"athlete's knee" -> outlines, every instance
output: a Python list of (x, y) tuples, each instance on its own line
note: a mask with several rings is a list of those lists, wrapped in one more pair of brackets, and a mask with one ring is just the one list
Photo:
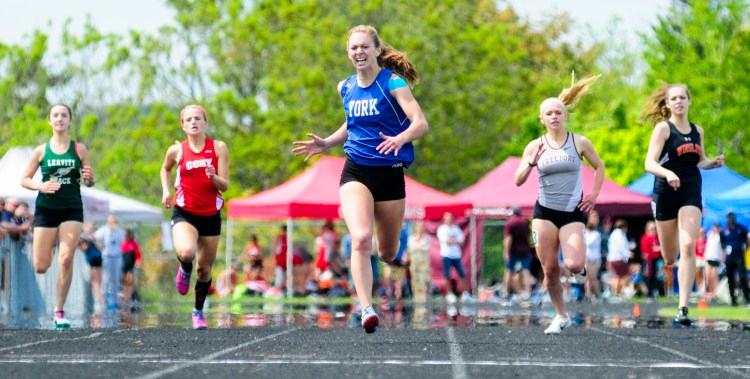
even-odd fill
[(372, 240), (372, 235), (363, 234), (361, 235), (352, 235), (352, 248), (353, 252), (358, 252), (362, 253), (371, 254), (373, 249)]
[(560, 273), (560, 269), (559, 265), (555, 262), (556, 263), (543, 264), (542, 267), (545, 277), (555, 278), (559, 277)]
[(195, 247), (184, 247), (182, 248), (177, 248), (176, 251), (177, 259), (182, 263), (186, 263), (184, 264), (190, 263), (194, 260), (195, 254)]
[(198, 281), (199, 280), (203, 282), (207, 282), (210, 278), (211, 280), (211, 268), (213, 268), (209, 265), (198, 265), (196, 268), (196, 273), (198, 277)]
[(695, 246), (696, 246), (694, 241), (689, 241), (691, 242), (686, 242), (682, 244), (681, 245), (681, 254), (683, 254), (687, 257), (695, 257)]
[(566, 262), (566, 266), (570, 272), (571, 271), (573, 273), (580, 273), (582, 270), (583, 272), (584, 264), (571, 262), (570, 262)]
[(395, 261), (395, 257), (396, 253), (395, 251), (381, 252), (383, 251), (379, 252), (382, 261), (388, 264), (393, 264)]
[(46, 273), (52, 263), (49, 261), (34, 261), (33, 265), (34, 265), (35, 272), (38, 274), (42, 274)]

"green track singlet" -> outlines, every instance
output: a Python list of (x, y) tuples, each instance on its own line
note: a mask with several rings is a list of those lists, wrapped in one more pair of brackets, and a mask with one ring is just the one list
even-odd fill
[(77, 153), (75, 141), (71, 140), (68, 150), (62, 154), (57, 154), (52, 151), (49, 141), (45, 145), (45, 151), (40, 163), (43, 183), (52, 180), (61, 183), (61, 188), (54, 193), (50, 194), (39, 193), (36, 200), (36, 206), (51, 209), (83, 209), (80, 185), (82, 163)]

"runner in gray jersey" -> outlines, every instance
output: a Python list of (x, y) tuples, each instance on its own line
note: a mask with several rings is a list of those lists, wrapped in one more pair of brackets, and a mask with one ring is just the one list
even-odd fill
[[(539, 174), (539, 197), (534, 210), (532, 224), (532, 234), (538, 256), (544, 272), (546, 288), (557, 315), (551, 319), (544, 334), (558, 334), (572, 322), (565, 309), (561, 277), (573, 273), (573, 280), (581, 284), (586, 282), (585, 260), (586, 248), (583, 235), (584, 227), (584, 213), (593, 210), (605, 176), (605, 168), (591, 141), (584, 137), (567, 131), (565, 126), (568, 116), (567, 108), (577, 101), (599, 76), (579, 80), (555, 98), (548, 98), (540, 105), (540, 118), (547, 132), (541, 138), (533, 140), (526, 146), (519, 166), (515, 174), (515, 183), (519, 186), (525, 182), (536, 166)], [(591, 191), (584, 196), (582, 189), (582, 158), (586, 159), (595, 171), (595, 181)], [(558, 257), (558, 251), (562, 252), (563, 268)]]
[(539, 176), (539, 204), (550, 209), (568, 212), (573, 212), (582, 200), (582, 160), (575, 145), (573, 133), (568, 132), (563, 146), (557, 149), (550, 145), (545, 136), (540, 137), (544, 144), (543, 152), (537, 163), (537, 168)]

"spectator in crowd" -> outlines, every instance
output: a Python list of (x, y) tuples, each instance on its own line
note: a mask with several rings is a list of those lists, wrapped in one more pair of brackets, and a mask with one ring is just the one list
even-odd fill
[(264, 254), (259, 244), (257, 234), (251, 234), (247, 245), (244, 250), (242, 259), (248, 263), (248, 264), (258, 266), (262, 269), (263, 265), (263, 258)]
[(408, 226), (405, 222), (402, 225), (399, 248), (392, 264), (383, 266), (383, 275), (384, 295), (386, 300), (391, 297), (396, 299), (398, 305), (401, 302), (404, 289), (404, 285), (407, 278), (407, 265), (409, 264), (408, 253), (408, 241), (409, 237)]
[(599, 228), (599, 223), (600, 219), (597, 211), (593, 210), (587, 216), (586, 228), (584, 231), (584, 241), (586, 245), (586, 263), (585, 265), (587, 274), (585, 287), (586, 295), (590, 300), (594, 300), (598, 298), (601, 292), (601, 286), (599, 278), (602, 262), (602, 234)]
[(10, 198), (5, 204), (2, 214), (0, 217), (0, 224), (5, 231), (5, 232), (13, 241), (22, 242), (26, 240), (26, 236), (31, 232), (32, 223), (28, 214), (28, 204), (22, 201), (18, 198)]
[(706, 279), (706, 298), (711, 299), (715, 293), (719, 280), (719, 273), (725, 259), (724, 254), (724, 249), (722, 245), (722, 235), (720, 225), (714, 222), (707, 234), (705, 251), (706, 267), (705, 273)]
[(315, 267), (315, 279), (321, 289), (326, 289), (330, 288), (329, 284), (330, 280), (326, 274), (326, 280), (321, 280), (321, 275), (327, 271), (339, 277), (346, 277), (346, 273), (339, 255), (339, 238), (332, 221), (328, 219), (321, 227), (319, 236), (315, 240), (316, 251), (317, 255)]
[(95, 233), (96, 239), (100, 241), (102, 248), (103, 263), (102, 264), (103, 271), (102, 284), (105, 302), (108, 310), (113, 311), (119, 308), (119, 295), (122, 279), (123, 255), (120, 248), (125, 239), (125, 234), (122, 228), (120, 228), (117, 218), (114, 214), (108, 215), (106, 224), (100, 227)]
[(120, 249), (123, 255), (122, 278), (122, 289), (124, 301), (128, 302), (129, 301), (134, 300), (134, 296), (137, 292), (137, 284), (135, 281), (135, 275), (134, 271), (141, 266), (142, 258), (140, 247), (135, 238), (135, 231), (131, 228), (125, 229), (125, 239), (122, 243)]
[[(287, 234), (287, 226), (283, 224), (280, 227), (279, 232), (274, 239), (273, 248), (275, 260), (275, 274), (274, 287), (280, 289), (285, 286), (287, 267), (287, 255), (288, 251)], [(306, 291), (308, 263), (313, 259), (304, 247), (295, 245), (292, 257), (292, 282), (294, 292), (298, 294), (304, 294)]]
[(700, 228), (698, 236), (696, 240), (696, 268), (695, 285), (699, 295), (704, 296), (706, 291), (705, 270), (706, 263), (705, 258), (705, 251), (707, 243), (706, 235), (706, 231), (704, 228)]
[(84, 224), (81, 236), (79, 247), (84, 254), (86, 260), (90, 267), (90, 289), (93, 296), (95, 312), (99, 312), (105, 305), (102, 289), (102, 262), (103, 262), (101, 242), (95, 236), (95, 225), (93, 221), (89, 221)]
[(646, 264), (646, 274), (649, 293), (651, 297), (658, 297), (660, 292), (659, 275), (659, 270), (661, 266), (661, 250), (657, 233), (655, 221), (648, 221), (645, 227), (645, 231), (640, 240), (640, 246), (642, 257)]
[(416, 303), (424, 304), (427, 300), (427, 296), (430, 285), (430, 279), (429, 250), (431, 242), (429, 236), (424, 231), (424, 225), (420, 222), (414, 222), (412, 232), (409, 237), (408, 244), (409, 269), (411, 273), (412, 283), (412, 292)]
[(455, 303), (456, 299), (451, 283), (451, 268), (455, 268), (456, 272), (461, 280), (465, 282), (461, 298), (462, 301), (471, 301), (472, 298), (469, 292), (471, 288), (470, 280), (469, 276), (465, 275), (464, 268), (461, 260), (463, 251), (462, 248), (465, 238), (462, 230), (458, 226), (454, 224), (454, 217), (452, 213), (446, 212), (443, 216), (442, 223), (438, 228), (436, 233), (440, 244), (440, 254), (442, 258), (443, 266), (444, 289), (447, 303)]
[[(0, 198), (0, 220), (2, 219), (2, 215), (5, 211), (6, 202), (5, 198), (1, 197)], [(1, 242), (4, 238), (6, 233), (1, 221), (0, 222), (0, 240)]]
[(608, 265), (608, 269), (614, 277), (611, 284), (611, 291), (613, 295), (617, 296), (621, 295), (623, 290), (629, 282), (630, 270), (628, 263), (631, 254), (630, 247), (630, 243), (627, 236), (627, 222), (621, 218), (614, 221), (613, 228), (608, 241), (608, 254), (607, 259)]
[(725, 262), (731, 298), (733, 307), (738, 305), (735, 293), (735, 289), (738, 283), (743, 294), (746, 304), (750, 305), (750, 289), (748, 285), (747, 273), (745, 263), (745, 252), (750, 236), (746, 227), (736, 222), (735, 214), (732, 212), (727, 213), (727, 224), (722, 231), (726, 255)]
[(218, 276), (216, 282), (215, 294), (221, 297), (226, 297), (232, 295), (236, 287), (239, 282), (239, 278), (238, 271), (240, 266), (240, 262), (233, 262), (228, 269), (223, 270)]
[(514, 272), (520, 274), (522, 292), (521, 295), (524, 300), (529, 299), (531, 295), (531, 288), (533, 281), (530, 272), (532, 258), (530, 244), (530, 224), (529, 220), (521, 215), (521, 208), (515, 205), (512, 209), (512, 214), (506, 223), (504, 229), (504, 256), (505, 264), (504, 277), (505, 289), (507, 298), (511, 298), (511, 276)]

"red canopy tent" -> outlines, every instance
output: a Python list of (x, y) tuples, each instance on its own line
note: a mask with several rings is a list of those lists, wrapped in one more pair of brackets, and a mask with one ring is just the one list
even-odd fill
[[(531, 216), (538, 196), (538, 190), (539, 180), (537, 171), (533, 170), (524, 184), (520, 187), (515, 185), (514, 175), (521, 161), (520, 157), (509, 157), (500, 165), (488, 173), (476, 183), (460, 192), (455, 196), (459, 199), (473, 202), (475, 207), (473, 213), (479, 217), (487, 217), (506, 216), (510, 214), (509, 208), (516, 205), (520, 206), (524, 215)], [(651, 198), (632, 191), (620, 185), (609, 179), (605, 178), (595, 209), (601, 214), (621, 216), (646, 216), (651, 214), (650, 202)], [(595, 175), (593, 170), (584, 164), (582, 177), (584, 193), (588, 193), (593, 186)]]
[[(276, 187), (247, 197), (233, 199), (228, 202), (228, 219), (262, 220), (276, 220), (292, 218), (333, 219), (341, 219), (339, 195), (339, 179), (346, 158), (324, 156), (300, 175)], [(458, 200), (453, 196), (422, 184), (406, 176), (405, 180), (406, 184), (406, 206), (405, 219), (419, 219), (440, 220), (444, 212), (450, 212), (459, 217), (464, 216), (472, 207), (472, 201)]]

